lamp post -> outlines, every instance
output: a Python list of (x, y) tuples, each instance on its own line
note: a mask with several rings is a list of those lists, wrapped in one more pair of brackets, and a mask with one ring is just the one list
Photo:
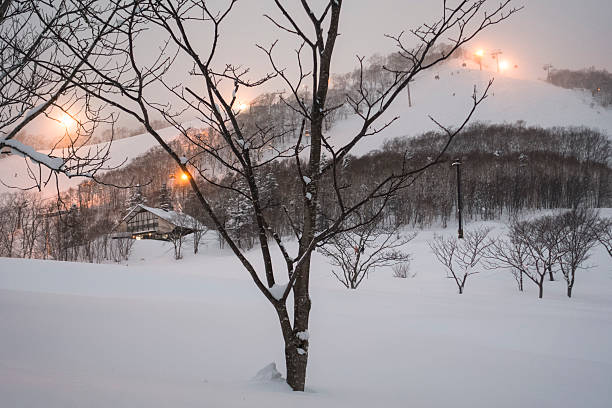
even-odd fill
[(480, 71), (482, 71), (482, 59), (484, 55), (484, 51), (481, 49), (480, 49), (476, 51), (475, 55), (476, 59), (479, 64)]
[(497, 73), (501, 72), (500, 71), (500, 65), (499, 56), (504, 53), (500, 50), (498, 49), (491, 52), (491, 55), (493, 59), (496, 59), (497, 65)]
[(177, 174), (171, 173), (169, 176), (169, 183), (173, 191), (180, 189), (179, 205), (184, 213), (185, 202), (186, 190), (189, 184), (189, 175), (181, 171)]
[(186, 173), (182, 172), (181, 171), (180, 178), (180, 183), (182, 196), (181, 199), (181, 211), (185, 213), (185, 204), (186, 206), (185, 197), (186, 189), (189, 183), (189, 177)]
[(456, 167), (457, 181), (457, 199), (458, 219), (459, 223), (458, 230), (458, 238), (463, 239), (463, 233), (462, 210), (462, 206), (461, 183), (461, 174), (460, 167), (462, 163), (460, 159), (455, 159), (451, 165)]

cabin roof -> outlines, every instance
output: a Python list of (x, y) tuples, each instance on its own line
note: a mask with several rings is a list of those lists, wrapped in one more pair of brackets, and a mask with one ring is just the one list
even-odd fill
[(173, 211), (167, 211), (163, 209), (146, 206), (142, 204), (138, 204), (123, 218), (122, 222), (130, 219), (132, 215), (141, 211), (136, 210), (141, 210), (149, 212), (175, 226), (184, 228), (199, 229), (203, 227), (201, 223), (192, 217), (186, 214)]

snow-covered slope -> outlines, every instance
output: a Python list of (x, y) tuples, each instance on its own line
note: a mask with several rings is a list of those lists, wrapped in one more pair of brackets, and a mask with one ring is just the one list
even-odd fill
[[(105, 166), (112, 168), (120, 165), (125, 162), (128, 163), (134, 158), (144, 153), (158, 144), (153, 137), (147, 134), (143, 134), (114, 141), (111, 145), (109, 157), (110, 159)], [(27, 188), (33, 186), (33, 182), (28, 176), (28, 165), (24, 159), (16, 155), (7, 156), (3, 155), (0, 158), (0, 194), (7, 192), (15, 192), (15, 189), (10, 187)], [(70, 178), (60, 175), (58, 184), (60, 191), (65, 191), (76, 186), (82, 182), (85, 178), (79, 177)], [(178, 132), (173, 128), (169, 128), (158, 131), (166, 141), (170, 141), (178, 136)], [(43, 189), (42, 194), (45, 198), (53, 196), (57, 191), (56, 185), (54, 179)], [(92, 152), (98, 149), (103, 150), (108, 144), (91, 145)], [(48, 170), (43, 169), (43, 175), (49, 174)], [(34, 167), (32, 168), (38, 176), (38, 169)], [(45, 175), (42, 179), (46, 179)]]
[[(509, 272), (491, 271), (470, 277), (464, 295), (457, 295), (455, 286), (434, 259), (426, 243), (434, 232), (425, 230), (407, 248), (415, 255), (411, 270), (417, 276), (410, 279), (393, 278), (388, 267), (375, 270), (356, 292), (343, 289), (330, 274), (330, 267), (318, 253), (313, 256), (310, 358), (306, 393), (291, 393), (282, 382), (251, 382), (258, 370), (274, 361), (284, 375), (283, 345), (275, 313), (234, 257), (211, 238), (196, 257), (186, 248), (184, 260), (174, 262), (170, 245), (152, 241), (138, 241), (128, 265), (94, 265), (30, 260), (0, 259), (0, 406), (13, 407), (273, 407), (472, 407), (609, 407), (612, 396), (609, 373), (612, 368), (612, 271), (608, 256), (599, 248), (589, 262), (594, 268), (579, 271), (573, 300), (565, 298), (565, 281), (546, 282), (544, 299), (538, 301), (536, 287), (526, 282), (526, 293), (519, 293)], [(277, 254), (275, 261), (282, 267), (282, 258)], [(247, 255), (256, 260), (257, 250)]]
[[(387, 120), (399, 116), (398, 120), (383, 132), (360, 142), (354, 150), (353, 154), (363, 154), (382, 146), (384, 141), (396, 137), (411, 137), (430, 130), (437, 130), (437, 126), (430, 119), (429, 114), (445, 126), (455, 126), (462, 123), (472, 104), (471, 97), (475, 84), (480, 94), (490, 79), (496, 78), (488, 97), (479, 107), (471, 120), (493, 123), (514, 123), (520, 120), (529, 126), (536, 125), (545, 127), (562, 126), (585, 126), (597, 129), (612, 137), (612, 109), (606, 109), (592, 104), (590, 95), (583, 91), (562, 89), (541, 81), (519, 79), (485, 70), (481, 72), (472, 64), (462, 68), (460, 60), (452, 60), (436, 69), (424, 73), (411, 84), (412, 107), (408, 106), (407, 94), (401, 95), (384, 117), (379, 127)], [(114, 141), (111, 151), (111, 165), (119, 164), (143, 153), (155, 145), (154, 139), (147, 134)], [(31, 185), (23, 159), (14, 156), (0, 159), (0, 179), (10, 186), (27, 187)], [(361, 124), (355, 115), (347, 119), (337, 122), (328, 133), (334, 146), (338, 147), (349, 141)], [(62, 191), (79, 184), (83, 179), (61, 177), (59, 185)], [(160, 132), (168, 140), (177, 136), (177, 132), (171, 127)], [(44, 191), (45, 197), (55, 194), (55, 183)], [(9, 191), (8, 187), (0, 184), (0, 193)]]
[[(358, 145), (355, 154), (363, 154), (381, 146), (384, 141), (396, 137), (412, 137), (430, 130), (440, 130), (429, 117), (430, 115), (447, 128), (461, 124), (472, 106), (471, 98), (475, 85), (479, 96), (484, 90), (489, 80), (494, 79), (488, 98), (480, 105), (472, 118), (472, 122), (477, 121), (499, 124), (523, 121), (528, 126), (552, 127), (557, 126), (584, 126), (597, 129), (612, 138), (612, 110), (591, 104), (592, 98), (587, 92), (560, 88), (542, 81), (521, 79), (485, 70), (481, 71), (471, 65), (464, 68), (459, 60), (454, 60), (443, 65), (437, 70), (432, 70), (422, 74), (410, 85), (412, 107), (408, 107), (408, 98), (407, 93), (402, 94), (382, 119), (387, 121), (397, 116), (400, 118), (382, 133), (371, 137)], [(335, 125), (328, 134), (333, 137), (335, 147), (347, 142), (360, 126), (360, 122), (356, 116)]]

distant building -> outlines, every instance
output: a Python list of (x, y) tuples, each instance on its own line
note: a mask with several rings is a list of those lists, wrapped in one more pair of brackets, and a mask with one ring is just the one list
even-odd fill
[(202, 228), (202, 225), (192, 217), (186, 214), (173, 211), (169, 211), (159, 208), (148, 207), (142, 204), (138, 204), (125, 216), (119, 225), (115, 228), (113, 236), (117, 238), (149, 239), (168, 240), (173, 236), (182, 235), (186, 235)]

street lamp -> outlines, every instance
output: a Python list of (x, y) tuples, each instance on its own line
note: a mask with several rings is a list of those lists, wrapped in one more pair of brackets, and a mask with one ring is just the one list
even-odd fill
[(180, 182), (179, 183), (181, 191), (181, 201), (180, 203), (181, 209), (184, 213), (185, 207), (185, 199), (186, 189), (189, 183), (189, 175), (181, 170), (179, 178)]
[(455, 159), (451, 165), (456, 167), (457, 181), (457, 204), (459, 225), (458, 230), (458, 238), (463, 239), (463, 233), (462, 210), (462, 206), (461, 183), (461, 174), (460, 167), (462, 163), (460, 159)]

